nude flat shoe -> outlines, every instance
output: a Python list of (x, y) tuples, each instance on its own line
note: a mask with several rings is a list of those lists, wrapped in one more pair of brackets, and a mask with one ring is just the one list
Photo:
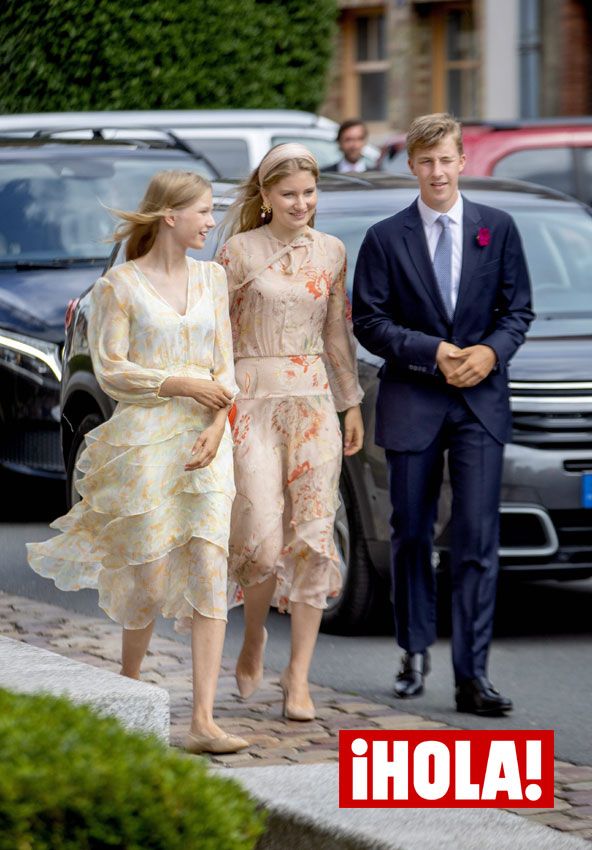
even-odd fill
[(194, 754), (206, 753), (221, 754), (235, 753), (249, 746), (249, 742), (239, 736), (229, 735), (224, 735), (212, 737), (194, 734), (189, 731), (185, 748), (187, 752)]
[(289, 701), (289, 691), (287, 683), (282, 675), (280, 681), (280, 685), (283, 695), (283, 706), (282, 713), (285, 718), (291, 720), (305, 722), (314, 720), (316, 716), (314, 704), (310, 710), (295, 706), (290, 706)]
[(252, 696), (260, 686), (264, 675), (264, 666), (263, 661), (268, 635), (267, 630), (264, 628), (264, 636), (263, 645), (261, 653), (262, 661), (260, 669), (256, 676), (247, 676), (239, 674), (236, 670), (235, 675), (238, 690), (241, 700), (247, 700)]

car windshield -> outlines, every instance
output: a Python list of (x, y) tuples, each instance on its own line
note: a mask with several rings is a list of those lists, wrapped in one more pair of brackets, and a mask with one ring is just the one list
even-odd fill
[[(108, 241), (117, 222), (110, 209), (136, 209), (150, 179), (158, 170), (179, 167), (180, 160), (161, 156), (117, 157), (112, 154), (85, 157), (65, 155), (59, 158), (48, 158), (43, 161), (15, 160), (0, 162), (0, 266), (69, 263), (86, 260), (105, 261), (113, 247)], [(182, 160), (182, 169), (204, 174), (204, 163), (187, 157)]]
[[(584, 209), (553, 204), (547, 210), (542, 203), (536, 208), (532, 206), (509, 209), (520, 231), (532, 281), (534, 308), (539, 318), (592, 316), (592, 218)], [(351, 292), (355, 264), (358, 252), (366, 230), (376, 222), (387, 217), (387, 213), (359, 213), (348, 215), (318, 211), (316, 227), (339, 237), (346, 245), (348, 260), (348, 291)]]
[(403, 148), (389, 157), (388, 155), (383, 158), (381, 165), (382, 170), (389, 173), (402, 174), (411, 174), (408, 163), (408, 155), (406, 149)]

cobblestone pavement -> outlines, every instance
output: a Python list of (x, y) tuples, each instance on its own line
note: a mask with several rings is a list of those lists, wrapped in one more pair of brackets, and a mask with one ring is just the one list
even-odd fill
[[(210, 758), (219, 766), (240, 767), (313, 763), (337, 761), (338, 729), (423, 729), (452, 727), (375, 702), (371, 702), (329, 688), (316, 686), (312, 689), (318, 717), (314, 722), (303, 723), (284, 720), (281, 714), (282, 702), (277, 673), (269, 673), (255, 696), (247, 703), (239, 699), (234, 682), (232, 661), (224, 659), (216, 707), (217, 720), (225, 730), (244, 736), (252, 744), (247, 752)], [(107, 620), (79, 615), (58, 607), (0, 592), (0, 634), (48, 649), (73, 659), (117, 671), (120, 654), (120, 628)], [(143, 679), (168, 689), (171, 702), (171, 744), (180, 748), (189, 725), (191, 710), (191, 663), (189, 643), (154, 636), (143, 670)], [(554, 809), (509, 810), (548, 826), (592, 841), (592, 767), (555, 761), (556, 796)]]

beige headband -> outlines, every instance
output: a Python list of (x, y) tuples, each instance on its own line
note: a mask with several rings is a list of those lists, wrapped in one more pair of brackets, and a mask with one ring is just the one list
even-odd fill
[(318, 170), (318, 164), (316, 159), (312, 153), (303, 145), (298, 143), (283, 143), (275, 146), (265, 155), (258, 169), (258, 175), (259, 185), (262, 186), (266, 178), (272, 170), (280, 163), (284, 161), (297, 158), (306, 160), (311, 163), (316, 170)]

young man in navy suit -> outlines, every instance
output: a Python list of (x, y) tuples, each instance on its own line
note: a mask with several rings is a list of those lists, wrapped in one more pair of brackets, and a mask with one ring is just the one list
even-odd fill
[(496, 690), (487, 677), (487, 656), (492, 634), (498, 569), (499, 509), (503, 446), (512, 433), (507, 364), (523, 341), (533, 317), (529, 276), (517, 228), (508, 213), (472, 202), (458, 192), (458, 181), (465, 164), (460, 124), (449, 115), (440, 113), (415, 119), (406, 138), (410, 167), (419, 184), (420, 197), (408, 208), (370, 228), (360, 249), (354, 279), (353, 316), (356, 336), (365, 348), (383, 358), (376, 412), (376, 442), (385, 448), (390, 482), (395, 623), (398, 643), (405, 651), (394, 694), (402, 699), (421, 695), (429, 668), (428, 648), (436, 639), (435, 580), (432, 559), (433, 533), (446, 449), (453, 497), (451, 521), (452, 648), (457, 710), (496, 717), (512, 710), (512, 702)]

